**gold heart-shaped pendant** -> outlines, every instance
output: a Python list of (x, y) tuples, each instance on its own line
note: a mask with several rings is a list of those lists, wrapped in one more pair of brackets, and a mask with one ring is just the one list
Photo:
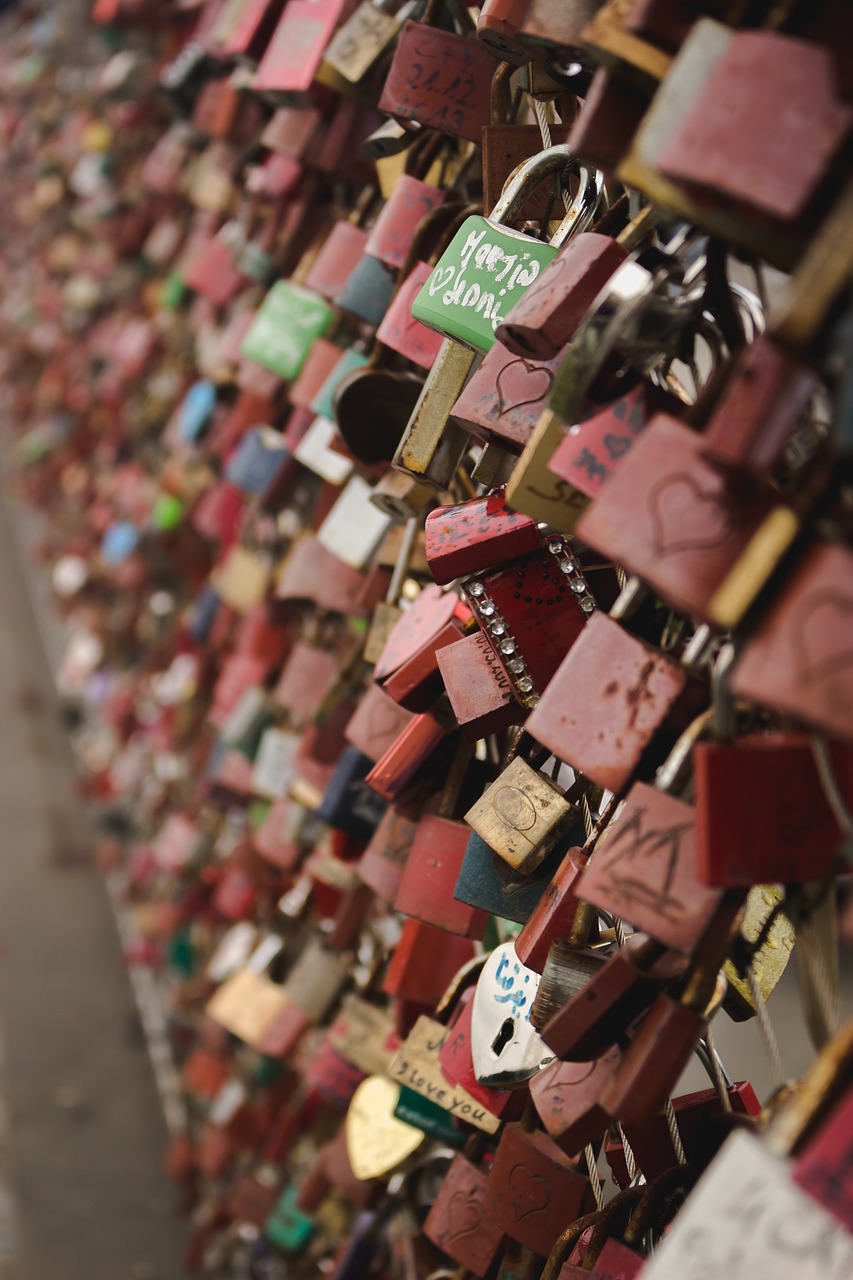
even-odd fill
[(426, 1138), (421, 1130), (395, 1118), (394, 1113), (399, 1097), (400, 1088), (384, 1076), (375, 1075), (369, 1077), (360, 1084), (351, 1100), (346, 1119), (345, 1133), (348, 1158), (355, 1178), (364, 1181), (383, 1176), (391, 1171), (417, 1150)]

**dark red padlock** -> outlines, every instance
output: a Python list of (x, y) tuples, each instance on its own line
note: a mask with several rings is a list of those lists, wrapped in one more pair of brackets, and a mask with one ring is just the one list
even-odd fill
[[(409, 20), (404, 24), (383, 89), (379, 104), (381, 110), (401, 120), (412, 120), (422, 126), (480, 143), (483, 128), (490, 122), (490, 92), (495, 63), (490, 54), (471, 38)], [(441, 6), (432, 5), (433, 13)]]
[(469, 940), (449, 934), (432, 926), (410, 918), (405, 922), (400, 940), (396, 947), (381, 987), (386, 994), (425, 1005), (436, 1005), (452, 979), (465, 962), (471, 959), (474, 953), (474, 946)]
[(470, 832), (465, 823), (453, 820), (473, 750), (464, 740), (460, 740), (439, 799), (437, 811), (421, 818), (402, 876), (394, 907), (403, 914), (436, 926), (452, 934), (483, 940), (488, 919), (487, 914), (455, 899), (453, 895)]
[(722, 466), (733, 467), (759, 477), (767, 476), (778, 461), (789, 439), (818, 386), (817, 374), (765, 333), (740, 353), (721, 397), (710, 418), (703, 435), (703, 454), (710, 460)]
[(853, 1231), (853, 1092), (848, 1089), (846, 1095), (834, 1106), (797, 1156), (793, 1172), (794, 1181), (812, 1196), (850, 1231)]
[(378, 685), (371, 683), (361, 698), (345, 729), (346, 740), (371, 759), (376, 760), (381, 758), (412, 719), (412, 714), (393, 700)]
[(393, 189), (368, 235), (363, 251), (391, 267), (398, 269), (407, 261), (412, 240), (425, 216), (445, 202), (447, 198), (447, 192), (408, 174), (403, 174), (397, 180)]
[(508, 1236), (540, 1256), (547, 1257), (567, 1224), (578, 1218), (594, 1203), (590, 1181), (547, 1135), (540, 1131), (528, 1132), (513, 1122), (504, 1128), (489, 1176), (484, 1203), (487, 1211)]
[(690, 953), (716, 912), (721, 892), (702, 883), (698, 874), (696, 847), (696, 814), (691, 805), (647, 783), (636, 782), (628, 793), (622, 808), (608, 823), (581, 878), (580, 892), (586, 901), (630, 922), (668, 947)]
[(610, 1117), (601, 1106), (599, 1099), (604, 1086), (615, 1071), (621, 1058), (621, 1050), (615, 1045), (592, 1062), (564, 1062), (557, 1060), (546, 1066), (530, 1082), (531, 1098), (541, 1121), (549, 1135), (560, 1148), (570, 1156), (577, 1156), (586, 1145), (595, 1141), (610, 1125)]
[(483, 1277), (492, 1265), (504, 1240), (503, 1234), (485, 1207), (485, 1195), (488, 1175), (484, 1169), (474, 1164), (463, 1155), (456, 1155), (439, 1188), (423, 1228), (424, 1233), (429, 1240), (455, 1261), (478, 1277)]
[[(817, 770), (811, 741), (806, 735), (786, 733), (749, 734), (731, 743), (697, 742), (693, 754), (696, 807), (696, 869), (704, 884), (722, 887), (771, 883), (796, 883), (826, 877), (844, 836), (830, 807)], [(853, 753), (837, 744), (830, 754), (833, 774), (849, 807), (853, 801)]]
[(541, 974), (553, 942), (568, 938), (580, 900), (580, 888), (586, 856), (580, 847), (572, 847), (567, 852), (544, 894), (514, 941), (515, 952), (523, 965)]
[(846, 546), (814, 541), (791, 572), (777, 599), (766, 609), (748, 639), (736, 663), (730, 685), (732, 693), (781, 711), (847, 742), (853, 742), (853, 667), (849, 637), (850, 618), (853, 614), (853, 554)]
[(512, 684), (514, 692), (523, 705), (532, 706), (559, 666), (562, 659), (584, 630), (587, 618), (595, 605), (589, 590), (565, 541), (554, 535), (538, 550), (494, 570), (481, 573), (462, 584), (481, 627)]
[(600, 291), (627, 256), (625, 248), (612, 238), (595, 232), (586, 232), (571, 239), (546, 268), (536, 282), (513, 307), (495, 331), (499, 341), (516, 355), (542, 360), (552, 359), (571, 338)]

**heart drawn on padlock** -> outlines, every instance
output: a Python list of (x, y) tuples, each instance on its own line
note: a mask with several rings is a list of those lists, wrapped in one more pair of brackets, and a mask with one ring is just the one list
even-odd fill
[(480, 1083), (493, 1088), (522, 1084), (553, 1059), (553, 1055), (532, 1026), (530, 1013), (539, 986), (539, 975), (521, 964), (511, 943), (504, 943), (491, 952), (478, 979), (472, 1006), (471, 1047), (475, 1076)]
[[(500, 418), (510, 412), (539, 402), (548, 394), (554, 379), (554, 371), (544, 365), (539, 365), (522, 357), (518, 357), (504, 365), (497, 374), (495, 385), (497, 396), (497, 417)], [(524, 388), (512, 387), (513, 379), (524, 369)], [(542, 388), (536, 391), (537, 386)]]
[(546, 1209), (550, 1205), (551, 1195), (547, 1182), (540, 1175), (533, 1173), (523, 1164), (515, 1164), (510, 1172), (508, 1182), (509, 1195), (515, 1219), (519, 1222)]
[[(648, 505), (654, 549), (662, 557), (689, 551), (710, 551), (722, 545), (733, 532), (733, 520), (730, 512), (723, 503), (721, 494), (703, 489), (688, 472), (676, 472), (662, 478), (648, 492)], [(669, 536), (666, 526), (674, 520), (687, 530), (695, 521), (697, 508), (712, 518), (711, 527), (693, 534)]]
[(798, 629), (793, 632), (792, 641), (798, 673), (804, 684), (812, 686), (823, 683), (853, 663), (853, 649), (850, 645), (849, 634), (844, 628), (844, 619), (853, 613), (853, 599), (829, 587), (815, 592), (803, 602), (802, 621)]
[(481, 1203), (476, 1190), (459, 1190), (453, 1194), (449, 1202), (447, 1215), (448, 1227), (444, 1237), (449, 1240), (457, 1240), (465, 1236), (475, 1233), (479, 1228), (482, 1210)]

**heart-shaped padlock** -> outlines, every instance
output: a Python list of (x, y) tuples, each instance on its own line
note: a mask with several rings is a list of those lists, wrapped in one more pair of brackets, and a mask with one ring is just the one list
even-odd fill
[(472, 1009), (472, 1059), (477, 1081), (490, 1087), (505, 1087), (523, 1084), (553, 1059), (553, 1055), (532, 1026), (530, 1014), (540, 980), (540, 976), (520, 963), (512, 944), (507, 942), (492, 951), (478, 979)]

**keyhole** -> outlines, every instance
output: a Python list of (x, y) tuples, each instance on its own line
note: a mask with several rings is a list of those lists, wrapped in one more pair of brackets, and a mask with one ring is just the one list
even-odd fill
[(512, 1039), (514, 1031), (514, 1021), (510, 1018), (506, 1018), (502, 1024), (492, 1044), (492, 1049), (495, 1055), (499, 1056)]

